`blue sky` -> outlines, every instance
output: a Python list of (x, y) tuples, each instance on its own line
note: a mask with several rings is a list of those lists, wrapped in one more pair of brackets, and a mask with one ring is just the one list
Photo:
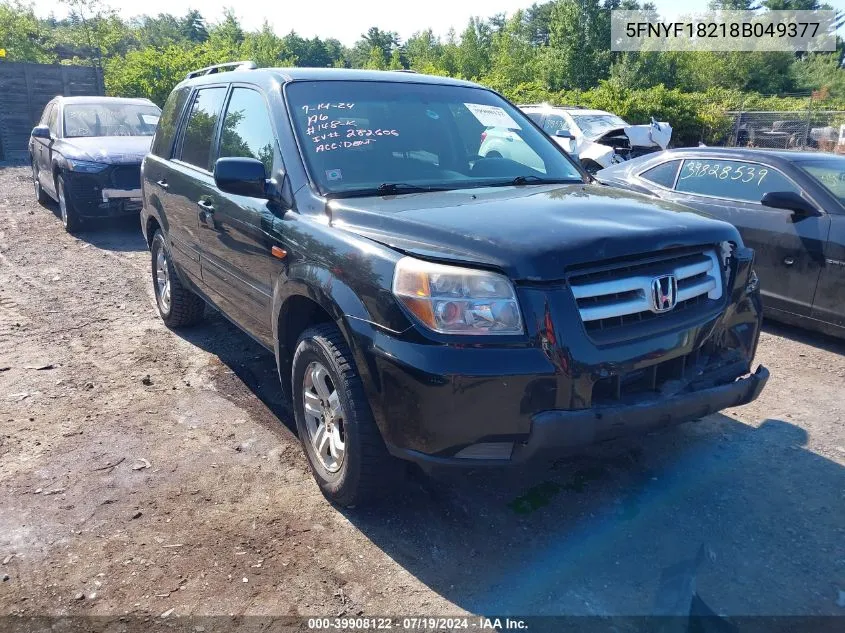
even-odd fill
[[(293, 30), (304, 36), (333, 37), (348, 45), (353, 43), (371, 26), (398, 32), (403, 41), (416, 31), (430, 27), (438, 34), (445, 35), (452, 26), (459, 32), (464, 28), (471, 16), (487, 17), (500, 12), (512, 13), (533, 4), (533, 0), (425, 0), (421, 2), (388, 0), (321, 0), (317, 2), (280, 2), (267, 5), (259, 2), (236, 3), (232, 0), (217, 2), (206, 0), (144, 0), (141, 4), (135, 0), (103, 0), (126, 17), (131, 17), (141, 12), (153, 15), (164, 12), (182, 15), (192, 8), (199, 8), (208, 21), (220, 20), (225, 6), (233, 6), (246, 29), (256, 29), (267, 19), (279, 35)], [(708, 1), (652, 0), (664, 17), (673, 17), (681, 11), (685, 12), (706, 10)], [(35, 9), (40, 16), (48, 16), (51, 12), (62, 18), (67, 11), (53, 0), (35, 0)], [(845, 10), (845, 0), (827, 0), (835, 8)]]

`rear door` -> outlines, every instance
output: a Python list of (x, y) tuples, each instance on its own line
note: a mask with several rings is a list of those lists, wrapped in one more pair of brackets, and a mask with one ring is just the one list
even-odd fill
[[(49, 162), (49, 146), (52, 142), (52, 139), (32, 138), (32, 157), (38, 171), (38, 178), (42, 188), (46, 187), (48, 191), (53, 191), (54, 187), (52, 182), (46, 182), (52, 180)], [(51, 116), (57, 107), (56, 102), (50, 102), (45, 108), (38, 125), (49, 125)]]
[(761, 289), (766, 307), (809, 316), (811, 312), (816, 288), (824, 262), (824, 249), (830, 225), (830, 216), (826, 214), (816, 217), (798, 217), (790, 211), (763, 206), (759, 202), (765, 193), (777, 191), (792, 191), (809, 197), (794, 181), (772, 165), (754, 161), (727, 160), (716, 157), (684, 159), (671, 195), (659, 189), (654, 192), (734, 224), (740, 232), (745, 244), (755, 250), (755, 267), (760, 278)]
[[(216, 190), (209, 197), (210, 207), (200, 210), (200, 223), (203, 281), (208, 289), (229, 302), (226, 308), (234, 320), (256, 337), (266, 342), (272, 341), (271, 320), (271, 284), (278, 262), (271, 257), (271, 242), (266, 234), (274, 219), (268, 200), (227, 193)], [(229, 96), (220, 133), (217, 157), (252, 157), (264, 163), (267, 177), (281, 170), (281, 159), (265, 96), (256, 87), (234, 84)]]
[(52, 168), (53, 156), (55, 152), (54, 148), (59, 138), (59, 125), (61, 114), (60, 104), (56, 102), (51, 109), (46, 122), (50, 131), (50, 139), (37, 139), (41, 142), (40, 151), (40, 179), (43, 187), (56, 197), (56, 186), (52, 173)]
[(162, 182), (157, 182), (157, 186), (167, 192), (168, 235), (170, 240), (172, 254), (181, 267), (190, 274), (194, 282), (205, 290), (201, 274), (200, 253), (199, 216), (203, 204), (214, 195), (214, 184), (211, 172), (211, 162), (212, 150), (228, 86), (224, 85), (201, 86), (191, 95), (180, 133), (177, 139), (172, 159), (160, 173)]

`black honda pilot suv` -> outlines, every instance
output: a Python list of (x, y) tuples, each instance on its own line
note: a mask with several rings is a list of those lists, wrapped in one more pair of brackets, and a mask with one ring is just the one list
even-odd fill
[[(473, 83), (412, 73), (300, 68), (258, 70), (250, 61), (193, 71), (170, 95), (142, 170), (142, 226), (151, 250), (153, 288), (162, 319), (171, 328), (196, 323), (208, 302), (275, 355), (282, 384), (291, 399), (298, 432), (317, 482), (328, 499), (348, 506), (378, 497), (402, 478), (404, 460), (431, 465), (504, 465), (563, 451), (623, 434), (690, 420), (756, 399), (768, 379), (768, 370), (751, 366), (762, 322), (753, 257), (734, 227), (666, 202), (597, 185), (525, 115), (498, 94)], [(506, 129), (520, 159), (478, 156), (479, 145), (489, 128)]]

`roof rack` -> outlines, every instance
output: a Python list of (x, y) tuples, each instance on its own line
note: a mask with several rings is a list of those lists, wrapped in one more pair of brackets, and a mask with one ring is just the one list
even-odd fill
[(411, 69), (397, 69), (393, 72), (398, 72), (409, 73), (418, 74), (418, 71)]
[(248, 60), (243, 61), (229, 62), (210, 66), (189, 72), (186, 76), (186, 79), (190, 79), (195, 77), (218, 73), (230, 70), (250, 70), (259, 68), (254, 61)]

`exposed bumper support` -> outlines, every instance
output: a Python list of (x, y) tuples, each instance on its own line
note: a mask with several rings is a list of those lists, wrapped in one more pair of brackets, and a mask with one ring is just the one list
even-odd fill
[(417, 451), (389, 448), (394, 455), (426, 465), (461, 466), (471, 467), (489, 465), (501, 466), (526, 461), (539, 454), (561, 452), (629, 434), (642, 433), (652, 429), (698, 419), (725, 408), (747, 404), (759, 396), (769, 377), (769, 371), (761, 365), (754, 373), (727, 384), (680, 394), (671, 397), (650, 399), (639, 404), (574, 410), (549, 410), (533, 415), (531, 431), (525, 443), (515, 443), (510, 460), (465, 459), (425, 454)]
[(104, 188), (101, 190), (102, 200), (105, 204), (111, 200), (120, 199), (131, 199), (140, 201), (142, 196), (141, 189), (132, 189), (128, 190), (118, 189)]

